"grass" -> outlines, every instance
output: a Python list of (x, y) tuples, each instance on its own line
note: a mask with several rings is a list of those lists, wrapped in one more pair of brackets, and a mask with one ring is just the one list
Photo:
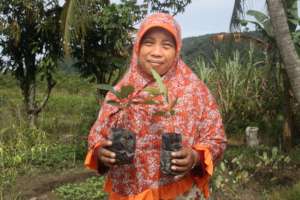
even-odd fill
[(87, 179), (85, 182), (73, 184), (67, 184), (56, 189), (55, 192), (59, 199), (64, 200), (80, 200), (84, 199), (95, 200), (105, 199), (106, 196), (107, 198), (107, 194), (102, 191), (101, 189), (103, 186), (104, 181), (103, 177), (94, 177)]
[[(198, 62), (198, 73), (206, 82), (219, 102), (223, 100), (220, 104), (228, 135), (235, 144), (229, 147), (225, 153), (223, 161), (218, 165), (212, 181), (214, 191), (221, 191), (224, 199), (243, 199), (241, 192), (252, 195), (255, 189), (260, 187), (259, 192), (270, 198), (298, 197), (299, 191), (299, 182), (295, 186), (294, 174), (285, 174), (291, 170), (295, 170), (294, 165), (300, 166), (300, 146), (295, 147), (289, 154), (292, 162), (286, 164), (284, 159), (287, 155), (280, 152), (272, 157), (272, 148), (264, 146), (254, 149), (243, 146), (244, 129), (249, 125), (260, 126), (262, 142), (274, 145), (279, 135), (281, 122), (277, 115), (281, 113), (280, 106), (280, 90), (276, 91), (272, 88), (263, 88), (266, 73), (258, 69), (250, 73), (251, 67), (244, 69), (240, 62), (237, 54), (234, 58), (227, 62), (217, 56), (214, 67), (204, 66), (204, 62)], [(5, 195), (14, 189), (17, 178), (24, 176), (34, 176), (38, 173), (69, 170), (75, 167), (82, 166), (86, 151), (86, 140), (90, 127), (97, 117), (99, 106), (95, 96), (96, 86), (76, 75), (56, 73), (57, 83), (44, 110), (39, 114), (38, 129), (28, 129), (24, 120), (21, 93), (16, 82), (12, 77), (0, 75), (0, 199), (4, 199)], [(59, 199), (100, 199), (106, 197), (102, 190), (103, 178), (94, 177), (83, 182), (63, 185), (54, 190)], [(286, 176), (294, 180), (290, 187), (277, 182)], [(222, 80), (221, 89), (217, 87), (215, 80)], [(41, 99), (43, 87), (39, 87), (38, 94)], [(273, 195), (272, 187), (279, 189)], [(250, 187), (250, 192), (245, 190), (246, 186)], [(264, 151), (268, 157), (263, 158)], [(268, 138), (273, 141), (266, 142)], [(226, 66), (223, 70), (220, 66)]]
[(273, 191), (268, 197), (268, 199), (273, 200), (295, 200), (300, 199), (300, 182), (299, 182), (291, 187), (282, 187)]
[[(16, 178), (21, 175), (33, 173), (42, 169), (68, 169), (74, 167), (79, 164), (82, 165), (86, 150), (86, 137), (92, 124), (97, 116), (98, 106), (95, 95), (95, 85), (91, 84), (75, 75), (57, 74), (57, 80), (58, 82), (52, 93), (47, 105), (39, 116), (38, 129), (31, 129), (27, 128), (24, 118), (22, 104), (22, 97), (17, 84), (12, 77), (0, 75), (0, 172), (0, 199), (4, 199), (5, 193), (9, 192), (8, 188), (14, 186)], [(42, 95), (41, 87), (40, 89), (38, 95)]]

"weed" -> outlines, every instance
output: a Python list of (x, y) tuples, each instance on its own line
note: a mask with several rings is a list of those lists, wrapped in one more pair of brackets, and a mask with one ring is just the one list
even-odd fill
[(66, 200), (72, 199), (73, 200), (80, 200), (84, 199), (95, 200), (104, 199), (108, 195), (100, 189), (103, 187), (103, 181), (104, 183), (103, 177), (93, 177), (86, 180), (86, 181), (82, 183), (72, 184), (68, 184), (60, 187), (55, 190), (55, 192), (59, 198), (59, 199)]

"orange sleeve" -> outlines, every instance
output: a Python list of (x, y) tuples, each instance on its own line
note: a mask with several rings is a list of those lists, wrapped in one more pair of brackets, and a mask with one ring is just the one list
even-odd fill
[[(97, 120), (94, 123), (90, 130), (88, 137), (88, 150), (84, 163), (85, 166), (90, 169), (97, 170), (101, 175), (105, 170), (103, 169), (107, 168), (99, 162), (98, 158), (96, 153), (98, 148), (102, 146), (104, 141), (107, 140), (107, 137), (109, 133), (111, 127), (117, 122), (118, 118), (115, 114), (117, 111), (119, 109), (108, 104), (104, 103), (101, 108), (99, 112)], [(107, 94), (106, 99), (110, 96), (108, 95)]]
[(84, 164), (87, 168), (97, 170), (97, 154), (96, 156), (97, 149), (101, 147), (102, 145), (102, 143), (100, 142), (98, 143), (93, 147), (95, 148), (90, 149), (87, 154), (85, 160)]
[(195, 135), (195, 139), (193, 147), (199, 154), (200, 164), (192, 171), (192, 175), (197, 186), (201, 189), (205, 196), (205, 197), (209, 197), (209, 180), (213, 173), (214, 167), (217, 161), (221, 158), (226, 147), (227, 141), (222, 121), (221, 115), (218, 108), (217, 104), (214, 98), (206, 86), (203, 84), (201, 88), (201, 93), (202, 97), (200, 107), (203, 108), (199, 115), (197, 127), (197, 134)]
[(101, 141), (94, 146), (94, 148), (89, 150), (86, 156), (84, 164), (87, 168), (98, 171), (99, 174), (105, 174), (107, 172), (108, 168), (102, 164), (101, 163), (98, 159), (97, 153), (99, 148), (101, 148), (102, 144)]
[(199, 157), (200, 161), (199, 160), (199, 165), (194, 168), (191, 174), (192, 174), (194, 180), (197, 186), (203, 193), (206, 198), (210, 197), (209, 196), (209, 180), (213, 173), (213, 168), (214, 168), (212, 156), (208, 148), (203, 145), (199, 144), (197, 144), (193, 146), (193, 149), (197, 151), (199, 153)]

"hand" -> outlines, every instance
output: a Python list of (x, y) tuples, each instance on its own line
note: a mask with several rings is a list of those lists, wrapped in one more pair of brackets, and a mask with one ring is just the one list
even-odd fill
[(100, 148), (99, 148), (97, 153), (99, 161), (104, 164), (104, 165), (108, 167), (112, 167), (116, 162), (116, 154), (114, 152), (110, 151), (106, 148), (104, 148), (112, 145), (112, 142), (109, 140), (105, 140)]
[(198, 163), (199, 157), (197, 152), (191, 148), (185, 148), (181, 150), (180, 151), (172, 152), (172, 161), (171, 159), (172, 164), (171, 169), (176, 172), (180, 174), (181, 175), (176, 176), (175, 179), (181, 178), (182, 177), (187, 173)]

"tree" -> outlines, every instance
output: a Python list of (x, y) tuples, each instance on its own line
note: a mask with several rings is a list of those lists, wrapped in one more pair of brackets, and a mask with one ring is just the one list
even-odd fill
[[(297, 54), (291, 35), (290, 29), (292, 28), (296, 29), (296, 27), (288, 24), (287, 12), (285, 10), (284, 4), (279, 0), (267, 0), (268, 10), (271, 18), (271, 22), (273, 27), (277, 45), (279, 49), (283, 64), (288, 78), (289, 84), (291, 87), (297, 101), (300, 102), (300, 60)], [(284, 127), (284, 132), (288, 133), (292, 132), (288, 120)], [(287, 138), (291, 138), (291, 134), (286, 134)], [(286, 147), (289, 149), (289, 146)]]
[[(0, 59), (3, 64), (0, 67), (0, 71), (4, 73), (10, 73), (17, 79), (20, 88), (22, 92), (25, 111), (31, 127), (35, 127), (38, 115), (45, 106), (50, 96), (50, 94), (55, 84), (52, 74), (57, 66), (57, 62), (61, 53), (59, 28), (60, 8), (57, 0), (8, 0), (0, 2), (0, 20), (1, 24), (0, 41), (0, 47), (2, 55)], [(38, 78), (46, 82), (46, 91), (43, 100), (39, 101), (37, 90)]]
[[(73, 66), (78, 69), (82, 76), (89, 77), (98, 84), (103, 83), (109, 83), (113, 84), (123, 74), (131, 49), (132, 44), (131, 43), (134, 31), (135, 31), (134, 24), (136, 21), (140, 20), (142, 13), (139, 7), (134, 2), (129, 1), (119, 4), (110, 4), (107, 1), (95, 0), (84, 4), (72, 4), (73, 8), (70, 8), (70, 2), (66, 2), (64, 6), (63, 19), (62, 18), (65, 33), (64, 42), (65, 40), (64, 47), (66, 56), (74, 60)], [(98, 90), (96, 95), (103, 94), (105, 91)], [(72, 9), (72, 19), (70, 17), (70, 13)]]
[[(189, 4), (192, 0), (169, 0), (165, 1), (149, 0), (144, 0), (142, 4), (138, 4), (136, 0), (126, 1), (122, 0), (120, 4), (111, 4), (110, 1), (100, 0), (87, 1), (83, 0), (67, 0), (64, 5), (64, 14), (62, 19), (64, 39), (64, 48), (67, 56), (70, 55), (77, 60), (75, 66), (79, 68), (82, 75), (87, 76), (91, 76), (95, 79), (97, 83), (110, 83), (117, 69), (120, 75), (124, 70), (126, 65), (126, 58), (128, 58), (131, 52), (132, 42), (135, 31), (134, 25), (138, 23), (149, 11), (157, 11), (170, 12), (174, 14), (184, 11), (184, 7)], [(114, 79), (118, 80), (118, 76)]]
[[(273, 26), (268, 29), (273, 31), (266, 31), (265, 33), (271, 32), (269, 39), (271, 37), (270, 43), (276, 54), (280, 54), (281, 59), (277, 60), (272, 59), (270, 64), (277, 62), (284, 65), (282, 72), (284, 88), (284, 101), (283, 105), (285, 118), (283, 126), (283, 144), (285, 149), (287, 150), (292, 146), (293, 122), (292, 109), (290, 103), (290, 88), (292, 88), (294, 95), (299, 103), (300, 97), (300, 62), (295, 47), (297, 48), (300, 54), (300, 33), (295, 29), (299, 23), (297, 0), (288, 0), (284, 1), (278, 0), (266, 0), (270, 17), (257, 17), (258, 21), (263, 20)], [(231, 30), (237, 29), (242, 21), (235, 17), (239, 16), (243, 16), (244, 9), (245, 0), (236, 0), (231, 22)], [(280, 53), (277, 53), (278, 49)]]
[(297, 101), (300, 102), (300, 61), (298, 56), (290, 33), (288, 21), (285, 9), (283, 3), (279, 0), (267, 0), (268, 9), (273, 27), (277, 45), (279, 48), (280, 54), (282, 59), (289, 78), (290, 83)]
[(178, 15), (176, 14), (180, 13), (184, 12), (186, 6), (191, 3), (191, 0), (162, 0), (164, 1), (156, 0), (145, 0), (143, 1), (145, 6), (148, 10), (149, 11), (156, 11), (165, 12), (173, 14), (173, 16)]

